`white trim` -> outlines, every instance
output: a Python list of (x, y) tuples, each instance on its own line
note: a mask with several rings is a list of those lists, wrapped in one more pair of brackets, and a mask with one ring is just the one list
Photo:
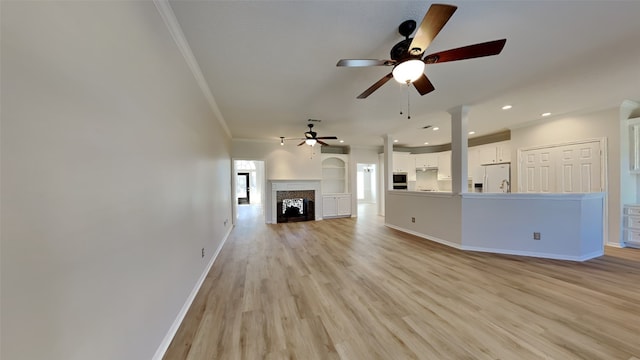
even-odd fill
[(230, 227), (211, 259), (200, 276), (198, 280), (176, 317), (173, 323), (157, 349), (152, 359), (155, 360), (162, 360), (166, 352), (193, 302), (217, 257), (227, 240), (233, 228), (234, 227)]
[(385, 223), (385, 226), (406, 233), (432, 241), (451, 247), (462, 250), (462, 246), (459, 244), (442, 239), (428, 235), (417, 232), (399, 227), (391, 224)]
[(519, 153), (523, 151), (536, 150), (554, 147), (561, 147), (571, 145), (575, 145), (595, 142), (599, 142), (606, 141), (605, 137), (600, 138), (592, 138), (566, 142), (560, 143), (556, 143), (527, 147), (516, 149)]
[(232, 138), (231, 132), (214, 98), (209, 86), (195, 57), (189, 45), (170, 5), (168, 0), (153, 0), (155, 5), (166, 25), (170, 33), (193, 75), (211, 109), (222, 127), (229, 138)]
[(625, 244), (623, 244), (615, 242), (608, 242), (604, 245), (617, 248), (624, 248), (626, 247)]
[(523, 256), (561, 260), (579, 261), (580, 262), (588, 260), (604, 255), (604, 250), (600, 250), (584, 255), (580, 256), (562, 255), (550, 253), (546, 253), (527, 251), (517, 250), (519, 251), (500, 249), (479, 247), (471, 246), (467, 246), (463, 245), (461, 250), (465, 250), (481, 252), (486, 252), (500, 254)]
[(385, 223), (385, 226), (406, 233), (445, 245), (462, 251), (472, 251), (521, 256), (562, 260), (578, 261), (580, 262), (592, 259), (604, 255), (604, 249), (595, 252), (580, 256), (563, 255), (550, 253), (546, 253), (526, 251), (479, 247), (463, 245), (410, 230), (405, 229), (397, 226)]
[(589, 199), (600, 199), (604, 198), (605, 194), (604, 192), (593, 192), (589, 193), (465, 193), (461, 194), (461, 198), (488, 199), (513, 200), (548, 200), (553, 201), (557, 200), (562, 201), (581, 201)]

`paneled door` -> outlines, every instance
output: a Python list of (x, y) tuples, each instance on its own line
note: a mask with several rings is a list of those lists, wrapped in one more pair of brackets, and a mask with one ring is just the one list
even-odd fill
[(522, 153), (523, 164), (520, 177), (522, 184), (522, 192), (548, 193), (555, 192), (555, 171), (553, 159), (552, 148), (537, 149), (524, 151)]
[(525, 150), (521, 151), (521, 163), (519, 180), (520, 184), (519, 188), (521, 192), (550, 193), (582, 193), (603, 191), (602, 172), (603, 163), (602, 158), (602, 142), (598, 140), (590, 140), (588, 141), (556, 145)]
[(599, 192), (602, 188), (601, 179), (600, 142), (585, 143), (565, 146), (559, 149), (559, 166), (558, 183), (560, 187), (559, 192), (567, 193), (580, 192), (578, 193)]

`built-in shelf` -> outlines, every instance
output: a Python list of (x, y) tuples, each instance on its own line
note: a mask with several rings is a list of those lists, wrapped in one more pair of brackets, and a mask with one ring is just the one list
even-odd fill
[(347, 169), (348, 161), (348, 155), (340, 154), (323, 154), (322, 167), (322, 190), (323, 194), (332, 193), (330, 194), (343, 193), (348, 193), (348, 183)]

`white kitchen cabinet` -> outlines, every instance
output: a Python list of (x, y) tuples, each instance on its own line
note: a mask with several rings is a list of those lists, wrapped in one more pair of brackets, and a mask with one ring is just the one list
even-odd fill
[(479, 154), (480, 163), (485, 165), (490, 164), (505, 163), (511, 161), (511, 148), (509, 142), (500, 142), (502, 143), (497, 143), (483, 146), (479, 148)]
[(438, 153), (424, 153), (422, 154), (418, 154), (414, 155), (415, 165), (415, 169), (428, 168), (438, 168)]
[(623, 214), (623, 219), (624, 241), (627, 246), (636, 247), (640, 247), (640, 205), (636, 204), (630, 204), (624, 205)]
[(451, 151), (445, 151), (443, 152), (437, 153), (437, 158), (438, 174), (437, 176), (438, 180), (446, 180), (451, 179)]
[(640, 118), (636, 118), (627, 120), (629, 128), (628, 130), (629, 134), (630, 142), (629, 146), (630, 150), (629, 158), (630, 164), (629, 168), (630, 172), (635, 174), (640, 173)]
[(342, 154), (322, 154), (322, 179), (321, 184), (323, 193), (344, 193), (348, 192), (348, 155)]
[(403, 152), (393, 152), (393, 172), (404, 172), (408, 173), (413, 170), (415, 173), (415, 164), (411, 155), (411, 154)]
[(351, 194), (330, 194), (328, 195), (323, 195), (323, 218), (345, 217), (351, 215)]

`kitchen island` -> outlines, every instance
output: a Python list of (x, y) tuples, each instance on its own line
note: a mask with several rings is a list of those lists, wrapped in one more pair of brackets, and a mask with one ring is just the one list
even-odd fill
[(446, 192), (399, 191), (388, 190), (386, 194), (386, 226), (463, 250), (468, 250), (568, 260), (583, 261), (604, 255), (604, 193), (543, 194), (539, 193), (465, 193), (459, 194)]

